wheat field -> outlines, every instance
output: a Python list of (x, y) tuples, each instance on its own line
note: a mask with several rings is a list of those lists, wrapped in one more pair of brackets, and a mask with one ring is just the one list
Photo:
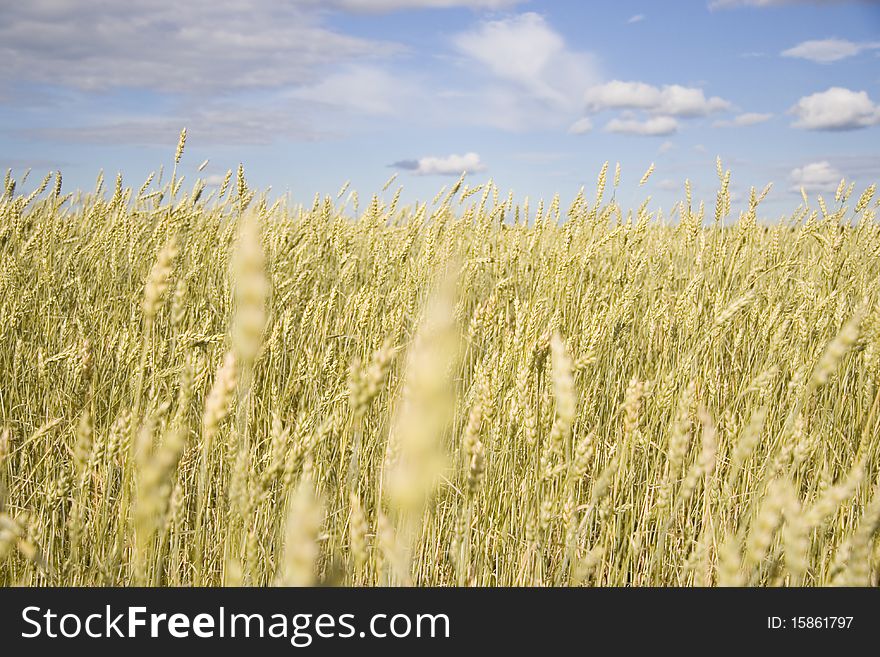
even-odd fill
[(242, 167), (209, 193), (201, 180), (186, 188), (176, 169), (185, 145), (182, 138), (170, 176), (161, 172), (138, 189), (124, 185), (63, 195), (61, 173), (48, 176), (25, 197), (8, 173), (0, 210), (0, 583), (7, 585), (309, 585), (521, 586), (876, 585), (880, 559), (873, 537), (880, 522), (880, 297), (880, 236), (873, 185), (862, 193), (843, 181), (832, 199), (807, 199), (782, 221), (759, 221), (764, 192), (753, 190), (742, 210), (731, 210), (730, 173), (719, 164), (718, 194), (704, 205), (683, 188), (681, 202), (662, 216), (646, 202), (630, 211), (614, 201), (621, 171), (602, 167), (596, 190), (581, 191), (569, 207), (517, 200), (490, 182), (470, 188), (463, 176), (429, 202), (402, 207), (393, 180), (364, 204), (349, 188), (301, 206), (250, 189)]

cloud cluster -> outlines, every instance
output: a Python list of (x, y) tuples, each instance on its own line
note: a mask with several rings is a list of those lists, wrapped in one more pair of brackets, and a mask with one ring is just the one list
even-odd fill
[(471, 172), (483, 171), (487, 168), (476, 152), (469, 152), (462, 155), (452, 154), (444, 157), (428, 156), (413, 160), (405, 160), (392, 163), (392, 167), (412, 172), (417, 175), (444, 175), (457, 176), (466, 171)]
[(812, 130), (844, 131), (869, 127), (880, 123), (880, 107), (872, 101), (865, 91), (854, 91), (840, 87), (832, 87), (824, 91), (802, 97), (789, 112), (798, 118), (793, 124), (794, 127)]
[[(770, 120), (771, 114), (748, 112), (720, 118), (714, 115), (734, 109), (730, 101), (693, 86), (606, 79), (594, 54), (573, 46), (541, 14), (530, 12), (471, 16), (470, 27), (448, 36), (446, 47), (439, 53), (445, 67), (412, 65), (416, 57), (429, 57), (397, 42), (350, 34), (335, 25), (336, 12), (368, 13), (456, 8), (490, 12), (516, 7), (528, 0), (260, 0), (192, 0), (184, 4), (166, 0), (94, 0), (76, 9), (61, 0), (31, 0), (7, 4), (0, 27), (5, 63), (0, 69), (0, 99), (27, 107), (52, 108), (57, 115), (76, 105), (72, 121), (45, 120), (28, 134), (44, 139), (128, 143), (169, 143), (184, 124), (201, 143), (262, 144), (282, 137), (305, 140), (372, 130), (406, 121), (422, 126), (488, 126), (509, 131), (562, 130), (578, 135), (592, 131), (601, 112), (612, 112), (601, 127), (608, 133), (652, 137), (676, 134), (690, 119), (712, 117), (716, 127), (744, 127)], [(865, 92), (836, 87), (801, 98), (791, 110), (795, 127), (812, 130), (850, 130), (880, 124), (880, 109)], [(783, 55), (830, 63), (878, 47), (880, 43), (828, 39), (802, 42)], [(398, 164), (422, 175), (452, 173), (485, 167), (474, 152), (459, 156), (429, 157)], [(781, 4), (780, 0), (715, 0), (714, 6)], [(129, 99), (142, 97), (145, 104), (133, 107)], [(641, 22), (645, 15), (635, 14), (626, 23)], [(43, 94), (53, 102), (40, 102), (35, 94)], [(114, 96), (122, 102), (101, 102)]]
[(703, 116), (730, 108), (730, 103), (719, 97), (706, 98), (702, 89), (674, 84), (658, 87), (641, 82), (633, 82), (613, 80), (604, 84), (593, 86), (585, 91), (584, 98), (588, 112), (596, 112), (609, 109), (640, 109), (656, 114), (679, 117), (692, 117)]
[(784, 57), (805, 59), (818, 63), (830, 63), (858, 55), (864, 51), (880, 49), (880, 42), (853, 42), (848, 40), (831, 38), (831, 39), (805, 41), (780, 53)]
[[(424, 125), (480, 125), (515, 131), (565, 128), (581, 110), (583, 90), (602, 80), (593, 54), (572, 48), (542, 15), (529, 12), (473, 21), (470, 28), (450, 36), (445, 60), (460, 71), (445, 82), (429, 66), (417, 72), (410, 64), (414, 52), (399, 43), (347, 34), (328, 24), (330, 11), (373, 12), (461, 7), (477, 11), (511, 8), (524, 0), (302, 0), (280, 3), (270, 0), (193, 0), (182, 5), (168, 0), (95, 0), (77, 11), (56, 0), (34, 0), (5, 9), (0, 35), (7, 56), (0, 70), (0, 97), (25, 98), (19, 87), (23, 79), (81, 101), (80, 124), (61, 127), (53, 120), (30, 133), (44, 138), (86, 141), (110, 138), (126, 143), (147, 143), (169, 127), (172, 140), (182, 124), (190, 127), (192, 136), (202, 142), (264, 143), (278, 137), (309, 139), (334, 134), (349, 134), (383, 120), (412, 120)], [(115, 111), (97, 99), (104, 93), (126, 96), (143, 93), (144, 109)]]
[(4, 65), (0, 69), (0, 87), (21, 79), (85, 91), (97, 91), (130, 88), (185, 95), (224, 95), (243, 90), (284, 88), (317, 80), (331, 67), (342, 63), (381, 59), (401, 50), (393, 43), (350, 36), (323, 26), (318, 17), (298, 4), (261, 0), (243, 3), (238, 0), (193, 0), (182, 4), (173, 0), (97, 0), (79, 5), (51, 0), (6, 3), (0, 29), (0, 41), (4, 46)]
[[(678, 118), (687, 119), (706, 116), (729, 109), (732, 103), (717, 96), (707, 97), (702, 89), (674, 84), (658, 86), (638, 81), (611, 80), (605, 83), (591, 86), (584, 92), (583, 99), (587, 113), (594, 114), (609, 110), (622, 110), (623, 114), (608, 121), (604, 130), (613, 133), (646, 136), (670, 135), (678, 131), (679, 125)], [(575, 128), (590, 123), (578, 121), (570, 128), (570, 132), (583, 132)], [(648, 115), (638, 119), (637, 111)]]

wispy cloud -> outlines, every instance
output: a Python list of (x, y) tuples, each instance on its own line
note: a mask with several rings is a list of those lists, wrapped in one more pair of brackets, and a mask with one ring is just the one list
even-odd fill
[(627, 20), (627, 24), (633, 24), (641, 22), (646, 19), (646, 15), (642, 14), (637, 14), (632, 16)]
[(674, 134), (678, 128), (678, 123), (674, 118), (667, 116), (658, 116), (644, 120), (617, 118), (611, 120), (605, 125), (605, 130), (612, 133), (645, 136), (660, 136)]
[(317, 83), (295, 89), (289, 93), (291, 97), (337, 108), (350, 109), (369, 115), (393, 115), (420, 91), (415, 83), (378, 67), (354, 65), (335, 73), (330, 74)]
[(166, 115), (135, 115), (121, 119), (104, 117), (87, 124), (28, 129), (22, 132), (28, 137), (40, 140), (80, 143), (118, 143), (148, 145), (173, 145), (182, 126), (187, 126), (191, 138), (203, 144), (258, 145), (270, 144), (280, 137), (306, 141), (333, 136), (331, 132), (316, 128), (312, 123), (304, 119), (289, 105), (265, 105), (258, 106), (227, 103), (215, 103), (205, 107), (178, 110)]
[(534, 99), (562, 108), (570, 108), (576, 105), (581, 91), (599, 78), (598, 67), (593, 54), (571, 50), (561, 35), (550, 27), (543, 17), (535, 13), (526, 13), (516, 16), (484, 22), (474, 29), (454, 36), (453, 44), (460, 53), (482, 66), (497, 79), (510, 84)]
[(880, 107), (873, 102), (865, 91), (854, 91), (840, 87), (832, 87), (825, 91), (802, 97), (789, 112), (798, 118), (792, 125), (796, 127), (811, 130), (844, 131), (865, 128), (880, 123)]
[(591, 119), (587, 117), (584, 117), (574, 122), (569, 128), (568, 133), (579, 135), (592, 131), (593, 125)]
[(740, 114), (729, 120), (718, 120), (713, 123), (713, 127), (722, 127), (726, 128), (733, 127), (744, 127), (759, 124), (768, 121), (773, 117), (773, 113), (758, 113), (751, 112)]
[[(741, 7), (756, 7), (761, 8), (788, 5), (821, 5), (844, 4), (859, 0), (711, 0), (708, 4), (710, 9), (721, 9)], [(861, 0), (865, 2), (871, 2), (875, 0)]]
[(442, 99), (445, 116), (465, 124), (488, 126), (518, 132), (534, 129), (565, 129), (580, 114), (583, 91), (601, 79), (596, 57), (592, 53), (572, 48), (561, 34), (550, 25), (544, 17), (535, 13), (525, 13), (494, 20), (479, 21), (473, 28), (452, 36), (451, 45), (458, 58), (461, 75), (456, 89), (447, 91)]
[(10, 158), (0, 155), (0, 169), (24, 170), (31, 169), (52, 170), (61, 169), (68, 166), (70, 163), (61, 159), (31, 158), (27, 157), (23, 158)]
[(464, 172), (476, 172), (486, 170), (486, 166), (481, 160), (479, 155), (474, 152), (469, 152), (462, 155), (453, 154), (444, 157), (428, 156), (413, 160), (405, 160), (396, 162), (389, 166), (403, 170), (409, 171), (417, 175), (459, 175)]
[(784, 57), (805, 59), (818, 63), (830, 63), (858, 55), (864, 51), (880, 49), (880, 42), (855, 42), (843, 39), (830, 39), (805, 41), (780, 53)]
[(350, 11), (368, 13), (378, 13), (402, 10), (465, 8), (476, 10), (499, 10), (515, 6), (529, 0), (306, 0), (316, 4), (324, 4)]
[(858, 177), (874, 182), (880, 178), (880, 155), (867, 155), (837, 154), (824, 159), (829, 159), (846, 172), (847, 176)]

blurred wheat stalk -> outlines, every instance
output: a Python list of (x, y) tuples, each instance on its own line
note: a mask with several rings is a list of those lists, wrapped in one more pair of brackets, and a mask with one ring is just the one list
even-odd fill
[(804, 203), (777, 225), (758, 224), (758, 191), (737, 219), (730, 216), (729, 174), (720, 167), (714, 221), (689, 193), (664, 218), (642, 206), (630, 212), (605, 199), (607, 164), (591, 200), (581, 191), (565, 213), (558, 203), (518, 204), (491, 182), (471, 188), (461, 179), (429, 203), (401, 207), (399, 188), (387, 203), (377, 194), (361, 209), (355, 191), (315, 200), (310, 207), (268, 202), (248, 186), (242, 167), (208, 195), (201, 179), (186, 192), (176, 170), (186, 142), (183, 134), (171, 177), (153, 176), (137, 191), (117, 179), (113, 190), (62, 196), (60, 173), (24, 197), (7, 174), (0, 214), (0, 584), (694, 585), (876, 584), (880, 560), (874, 537), (879, 523), (880, 236), (873, 185), (851, 202), (852, 186), (841, 183), (833, 202)]

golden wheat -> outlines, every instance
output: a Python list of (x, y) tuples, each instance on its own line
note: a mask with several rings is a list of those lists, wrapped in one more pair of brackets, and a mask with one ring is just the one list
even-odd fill
[(60, 171), (24, 196), (10, 171), (0, 205), (0, 584), (145, 584), (686, 585), (875, 584), (880, 570), (873, 541), (880, 519), (880, 297), (880, 238), (873, 184), (847, 209), (853, 186), (842, 181), (833, 203), (808, 200), (777, 222), (758, 222), (759, 207), (770, 188), (751, 192), (747, 206), (731, 225), (730, 174), (719, 162), (714, 222), (704, 227), (704, 203), (694, 208), (690, 184), (670, 216), (651, 211), (647, 202), (631, 212), (604, 198), (608, 164), (602, 166), (593, 203), (582, 189), (563, 216), (559, 201), (517, 204), (491, 181), (471, 188), (460, 179), (429, 203), (401, 206), (401, 191), (373, 196), (362, 212), (350, 186), (305, 205), (273, 204), (248, 186), (242, 165), (209, 194), (201, 180), (187, 193), (177, 173), (187, 138), (182, 130), (169, 182), (152, 175), (136, 193), (118, 180), (107, 201), (101, 175), (94, 191), (62, 195)]

